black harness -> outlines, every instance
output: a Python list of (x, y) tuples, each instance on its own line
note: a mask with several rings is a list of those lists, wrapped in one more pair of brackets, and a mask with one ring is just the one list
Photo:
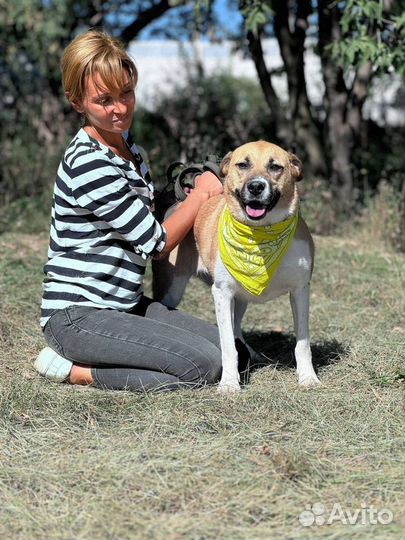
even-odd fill
[(217, 156), (213, 155), (209, 155), (200, 163), (185, 164), (180, 161), (176, 161), (170, 164), (166, 173), (168, 184), (165, 189), (172, 185), (173, 185), (174, 194), (177, 201), (184, 201), (191, 190), (194, 189), (196, 177), (207, 171), (214, 173), (222, 182), (223, 180), (220, 171), (220, 167), (221, 159)]

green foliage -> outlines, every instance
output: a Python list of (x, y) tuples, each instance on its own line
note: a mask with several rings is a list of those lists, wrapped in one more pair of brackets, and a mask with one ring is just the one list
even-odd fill
[(55, 173), (52, 169), (54, 158), (65, 138), (70, 126), (65, 114), (63, 93), (59, 70), (59, 60), (63, 49), (82, 20), (92, 12), (91, 5), (85, 0), (22, 0), (18, 2), (5, 2), (1, 1), (0, 17), (0, 140), (4, 159), (0, 165), (0, 205), (7, 204), (19, 197), (35, 197), (48, 186)]
[(401, 74), (405, 74), (405, 1), (394, 2), (392, 12), (384, 12), (383, 2), (374, 0), (347, 0), (342, 8), (341, 26), (342, 34), (342, 39), (331, 46), (331, 51), (335, 59), (341, 62), (345, 68), (351, 68), (356, 65), (371, 61), (376, 71), (383, 72), (394, 70)]
[[(245, 32), (251, 32), (255, 35), (258, 35), (265, 25), (268, 24), (273, 13), (271, 0), (239, 0), (239, 11), (243, 17), (245, 22), (244, 27)], [(202, 19), (210, 13), (215, 1), (216, 0), (194, 0), (196, 22), (200, 27)], [(228, 9), (233, 9), (233, 6), (228, 5)]]
[(212, 6), (212, 1), (210, 0), (197, 0), (195, 3), (194, 12), (197, 26), (199, 26), (201, 23), (203, 19), (209, 11)]
[(0, 206), (0, 234), (12, 232), (23, 232), (29, 234), (35, 234), (44, 232), (49, 230), (50, 222), (51, 203), (52, 197), (51, 189), (47, 189), (40, 195), (33, 197), (21, 197), (15, 200), (7, 206)]
[(76, 9), (73, 9), (73, 2), (78, 8), (78, 2), (58, 0), (46, 2), (39, 0), (22, 0), (18, 2), (2, 2), (0, 13), (0, 68), (1, 72), (0, 83), (0, 120), (2, 137), (13, 135), (15, 131), (26, 128), (28, 123), (32, 123), (33, 113), (40, 114), (48, 91), (56, 88), (56, 95), (61, 96), (59, 68), (59, 59), (62, 51), (70, 36), (70, 31), (76, 16)]
[(405, 153), (403, 152), (404, 142), (404, 134), (402, 129), (395, 128), (388, 126), (384, 128), (377, 126), (376, 124), (370, 123), (368, 127), (368, 144), (364, 147), (357, 147), (353, 154), (354, 182), (363, 203), (369, 191), (376, 192), (381, 181), (387, 181), (391, 183), (395, 191), (399, 192), (403, 183), (405, 183)]
[(0, 166), (0, 213), (14, 201), (20, 197), (24, 197), (28, 198), (37, 196), (50, 184), (54, 177), (56, 170), (55, 166), (57, 150), (55, 146), (46, 147), (35, 139), (36, 133), (32, 128), (27, 127), (26, 132), (15, 134), (13, 138), (8, 139), (2, 142), (2, 147), (1, 152), (3, 161)]
[(269, 19), (273, 13), (271, 6), (271, 2), (268, 0), (240, 0), (240, 11), (245, 20), (245, 32), (251, 32), (257, 36), (262, 28), (269, 22)]

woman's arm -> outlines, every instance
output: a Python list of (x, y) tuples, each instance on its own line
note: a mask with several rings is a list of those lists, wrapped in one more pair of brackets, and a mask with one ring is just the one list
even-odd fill
[(196, 218), (198, 212), (201, 207), (210, 197), (223, 193), (223, 186), (219, 179), (211, 172), (204, 172), (201, 176), (197, 177), (194, 189), (172, 214), (162, 223), (167, 235), (166, 244), (159, 257), (167, 256), (185, 237), (192, 227)]

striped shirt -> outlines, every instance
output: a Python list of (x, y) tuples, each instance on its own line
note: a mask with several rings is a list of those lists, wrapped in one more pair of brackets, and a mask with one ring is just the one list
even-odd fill
[(41, 309), (41, 326), (43, 327), (54, 312), (72, 305), (91, 306), (101, 308), (113, 308), (126, 311), (131, 310), (139, 301), (143, 293), (143, 281), (147, 259), (163, 250), (166, 242), (166, 232), (152, 215), (153, 187), (148, 170), (136, 146), (127, 134), (127, 142), (143, 176), (139, 176), (133, 163), (122, 158), (80, 129), (68, 147), (58, 169), (53, 200), (48, 261), (44, 267), (43, 295)]

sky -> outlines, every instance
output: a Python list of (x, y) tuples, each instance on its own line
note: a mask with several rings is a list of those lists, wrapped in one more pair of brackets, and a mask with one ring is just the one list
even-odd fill
[[(221, 26), (225, 31), (225, 33), (233, 33), (239, 26), (243, 20), (239, 10), (235, 9), (230, 9), (228, 5), (228, 0), (213, 0), (213, 10), (217, 17), (221, 22)], [(170, 21), (170, 19), (173, 15), (173, 13), (168, 12), (146, 28), (140, 35), (138, 38), (144, 40), (153, 39), (153, 29), (157, 27), (163, 26), (166, 21)]]
[(243, 21), (243, 19), (239, 11), (240, 10), (233, 10), (228, 8), (227, 4), (227, 0), (216, 0), (214, 6), (214, 10), (220, 20), (222, 25), (228, 30), (232, 33)]

